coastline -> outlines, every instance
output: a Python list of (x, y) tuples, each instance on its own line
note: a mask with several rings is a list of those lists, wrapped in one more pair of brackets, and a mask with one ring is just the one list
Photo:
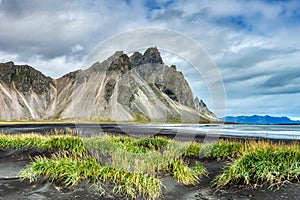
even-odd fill
[[(0, 148), (0, 183), (1, 199), (20, 199), (21, 196), (25, 199), (68, 199), (72, 198), (85, 199), (122, 199), (121, 196), (109, 194), (99, 197), (99, 191), (94, 190), (92, 183), (85, 180), (73, 188), (64, 188), (61, 181), (48, 182), (50, 180), (43, 178), (35, 182), (31, 183), (26, 180), (22, 180), (18, 175), (20, 171), (30, 163), (35, 156), (42, 156), (51, 157), (55, 150), (43, 150), (36, 147), (27, 147), (29, 146), (15, 149), (10, 147), (8, 148)], [(265, 185), (254, 188), (248, 185), (238, 183), (231, 185), (218, 188), (210, 186), (215, 177), (223, 172), (224, 167), (232, 165), (234, 160), (232, 157), (213, 159), (199, 154), (199, 156), (194, 156), (188, 157), (187, 163), (191, 164), (198, 162), (202, 163), (209, 173), (208, 177), (201, 176), (200, 181), (193, 185), (184, 185), (171, 178), (170, 176), (163, 176), (161, 180), (164, 186), (163, 195), (165, 199), (189, 199), (193, 200), (200, 199), (205, 200), (209, 199), (213, 200), (241, 199), (292, 199), (300, 195), (300, 183), (288, 183), (278, 189), (272, 189)], [(200, 134), (194, 136), (193, 140), (201, 143), (204, 139), (216, 142), (224, 139), (233, 142), (263, 142), (262, 138), (227, 136), (210, 137)], [(280, 145), (295, 144), (294, 140), (279, 139), (281, 140), (269, 139), (267, 141)], [(163, 136), (172, 139), (176, 134), (169, 131), (156, 134), (155, 136)], [(21, 123), (14, 125), (7, 125), (10, 127), (25, 127)], [(105, 127), (109, 127), (113, 124), (101, 124)], [(32, 124), (35, 126), (47, 126), (44, 124), (40, 125)], [(52, 136), (47, 134), (41, 137), (45, 137)], [(116, 133), (111, 133), (111, 135), (121, 135)], [(130, 135), (139, 138), (140, 135)], [(70, 124), (67, 124), (65, 128), (69, 128)], [(65, 131), (72, 131), (71, 128)], [(12, 138), (18, 135), (13, 134)], [(296, 145), (300, 144), (298, 140)], [(53, 123), (48, 126), (52, 127)], [(58, 124), (63, 126), (66, 124)], [(2, 136), (6, 137), (4, 133)]]
[[(179, 137), (186, 137), (199, 142), (206, 140), (228, 139), (233, 140), (261, 140), (266, 139), (275, 142), (285, 142), (300, 141), (300, 125), (262, 125), (224, 124), (177, 124), (164, 124), (158, 123), (148, 124), (126, 123), (95, 123), (91, 122), (87, 123), (82, 123), (62, 122), (58, 123), (54, 122), (50, 123), (30, 123), (28, 122), (24, 123), (0, 124), (0, 132), (6, 134), (36, 133), (45, 134), (58, 130), (66, 131), (69, 128), (85, 134), (81, 134), (80, 136), (85, 136), (101, 134), (130, 135), (136, 137), (143, 137), (161, 136), (169, 138)], [(247, 127), (247, 131), (239, 130), (234, 130), (244, 128), (242, 127)], [(291, 129), (290, 132), (284, 131), (281, 135), (281, 130)], [(250, 130), (249, 127), (255, 127)]]

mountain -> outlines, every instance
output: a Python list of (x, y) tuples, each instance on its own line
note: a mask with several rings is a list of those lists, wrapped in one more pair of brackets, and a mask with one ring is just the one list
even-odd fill
[(251, 116), (238, 116), (234, 117), (232, 116), (228, 116), (224, 119), (225, 118), (221, 119), (224, 120), (226, 122), (241, 123), (254, 124), (300, 124), (300, 121), (294, 121), (287, 117), (275, 117), (267, 115), (263, 116), (255, 115)]
[(11, 120), (58, 120), (77, 119), (87, 121), (102, 121), (106, 120), (123, 121), (137, 121), (146, 122), (153, 121), (162, 122), (166, 121), (171, 122), (191, 122), (195, 123), (202, 122), (218, 121), (217, 117), (208, 109), (204, 102), (197, 97), (194, 99), (191, 89), (182, 72), (178, 71), (175, 65), (169, 66), (165, 65), (157, 48), (153, 47), (148, 49), (142, 54), (138, 52), (133, 53), (130, 57), (121, 51), (118, 51), (102, 63), (96, 62), (89, 68), (85, 70), (80, 70), (69, 73), (57, 79), (53, 79), (42, 74), (42, 73), (27, 65), (16, 65), (12, 62), (4, 63), (0, 64), (0, 120), (10, 121)]

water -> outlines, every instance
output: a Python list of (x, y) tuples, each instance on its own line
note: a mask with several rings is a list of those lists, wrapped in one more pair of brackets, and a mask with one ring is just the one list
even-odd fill
[[(211, 133), (215, 130), (213, 129), (218, 129), (220, 135), (238, 136), (257, 137), (275, 139), (292, 139), (299, 140), (300, 138), (300, 125), (224, 125), (224, 126), (220, 128), (212, 127), (214, 128), (209, 128)], [(202, 128), (200, 124), (200, 126), (198, 129), (207, 129), (206, 127)]]
[(300, 140), (300, 125), (248, 125), (236, 124), (232, 125), (212, 124), (202, 124), (198, 125), (192, 124), (138, 124), (140, 125), (132, 124), (62, 124), (43, 124), (39, 125), (35, 124), (27, 124), (25, 125), (0, 125), (0, 131), (4, 133), (27, 133), (34, 132), (43, 133), (55, 129), (64, 129), (68, 127), (74, 129), (76, 129), (85, 134), (97, 134), (105, 132), (118, 134), (121, 133), (125, 133), (131, 135), (157, 135), (155, 134), (164, 135), (173, 135), (183, 137), (198, 135), (210, 135), (215, 137), (224, 136), (250, 137), (276, 139), (285, 139)]
[(152, 128), (157, 128), (161, 127), (170, 129), (173, 132), (183, 132), (201, 134), (217, 135), (222, 136), (255, 137), (261, 138), (278, 139), (285, 139), (300, 140), (300, 125), (262, 125), (230, 124), (202, 124), (198, 125), (188, 124), (178, 124), (174, 125), (151, 125)]

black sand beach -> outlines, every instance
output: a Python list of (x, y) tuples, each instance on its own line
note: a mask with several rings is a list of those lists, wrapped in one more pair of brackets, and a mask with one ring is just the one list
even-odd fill
[[(39, 155), (44, 155), (49, 157), (54, 151), (45, 150), (29, 147), (25, 147), (18, 150), (9, 148), (4, 149), (0, 149), (0, 199), (56, 199), (123, 199), (120, 197), (108, 194), (100, 196), (99, 192), (95, 190), (92, 184), (84, 181), (75, 187), (70, 189), (63, 188), (59, 182), (51, 183), (46, 180), (39, 180), (33, 183), (19, 178), (19, 174), (20, 170), (30, 163), (32, 158)], [(163, 178), (163, 183), (165, 187), (163, 199), (183, 199), (215, 200), (254, 199), (299, 199), (300, 193), (300, 183), (289, 183), (277, 190), (264, 187), (249, 188), (249, 186), (237, 185), (218, 189), (211, 187), (211, 182), (216, 175), (220, 174), (222, 170), (231, 161), (227, 160), (218, 161), (194, 157), (190, 162), (200, 161), (207, 169), (210, 175), (202, 177), (200, 183), (190, 186), (185, 186), (177, 182), (170, 177)], [(91, 135), (96, 130), (100, 133), (110, 133), (118, 135), (122, 135), (127, 134), (135, 136), (144, 135), (153, 136), (153, 132), (157, 135), (172, 138), (177, 134), (166, 127), (159, 129), (140, 128), (139, 126), (131, 125), (122, 126), (114, 124), (20, 124), (14, 125), (0, 125), (0, 129), (4, 133), (26, 133), (37, 132), (42, 134), (50, 131), (54, 129), (79, 128), (85, 131), (90, 130)], [(258, 140), (262, 138), (225, 136), (207, 137), (203, 134), (193, 134), (190, 139), (202, 142), (203, 139), (215, 141), (219, 139), (242, 140), (247, 140), (251, 139)], [(290, 140), (272, 139), (272, 141), (290, 143)], [(185, 133), (179, 133), (184, 136)]]
[[(121, 197), (109, 195), (100, 196), (98, 192), (94, 190), (90, 182), (82, 182), (74, 188), (68, 189), (61, 187), (61, 183), (50, 183), (46, 180), (38, 180), (37, 182), (31, 183), (29, 181), (19, 179), (18, 174), (21, 169), (30, 162), (32, 157), (39, 155), (44, 155), (49, 156), (54, 151), (43, 151), (39, 149), (26, 147), (18, 150), (8, 148), (0, 150), (0, 199), (6, 200), (17, 199), (80, 199), (122, 199)], [(264, 187), (258, 187), (254, 189), (247, 186), (239, 185), (218, 189), (210, 187), (210, 184), (214, 176), (220, 173), (222, 169), (229, 161), (220, 161), (197, 158), (192, 158), (192, 162), (197, 161), (201, 161), (208, 170), (210, 176), (206, 177), (202, 177), (199, 184), (192, 186), (185, 186), (176, 182), (170, 177), (163, 178), (163, 184), (166, 186), (163, 199), (183, 199), (216, 200), (233, 200), (242, 199), (246, 200), (255, 199), (295, 199), (299, 199), (300, 193), (300, 184), (288, 184), (277, 190), (271, 189)]]

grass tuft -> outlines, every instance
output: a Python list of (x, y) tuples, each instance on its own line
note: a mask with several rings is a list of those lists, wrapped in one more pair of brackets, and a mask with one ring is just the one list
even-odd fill
[(78, 136), (62, 135), (56, 135), (46, 136), (35, 134), (30, 134), (10, 135), (0, 134), (0, 148), (8, 148), (6, 147), (14, 148), (18, 149), (24, 147), (35, 147), (43, 149), (52, 149), (63, 150), (73, 152), (78, 154), (82, 154), (86, 151), (83, 143), (81, 138), (77, 137)]
[(242, 142), (237, 142), (225, 140), (221, 140), (214, 144), (207, 145), (203, 148), (203, 152), (206, 156), (208, 158), (216, 159), (220, 160), (227, 159), (233, 159), (239, 157), (242, 153), (244, 149), (243, 148), (245, 144), (241, 143)]
[(179, 182), (187, 185), (198, 183), (201, 175), (207, 175), (207, 171), (200, 162), (193, 166), (189, 166), (189, 157), (202, 155), (206, 158), (213, 159), (230, 159), (231, 163), (214, 179), (213, 184), (218, 187), (235, 184), (260, 185), (280, 186), (287, 182), (299, 181), (300, 173), (300, 147), (298, 143), (290, 144), (274, 143), (263, 141), (238, 142), (234, 141), (219, 141), (214, 144), (205, 145), (197, 143), (188, 143), (169, 140), (165, 138), (144, 138), (140, 139), (126, 136), (112, 136), (106, 135), (97, 137), (81, 138), (72, 129), (64, 131), (56, 130), (46, 135), (30, 134), (10, 135), (0, 134), (0, 148), (11, 148), (34, 147), (45, 149), (57, 149), (58, 153), (49, 158), (39, 156), (26, 168), (22, 172), (22, 177), (33, 181), (42, 176), (46, 177), (53, 181), (63, 181), (66, 187), (72, 187), (82, 180), (90, 180), (99, 188), (99, 192), (103, 194), (103, 188), (113, 187), (113, 192), (132, 198), (136, 198), (140, 196), (151, 199), (162, 197), (162, 183), (156, 178), (168, 173)]
[(172, 163), (169, 170), (173, 176), (173, 178), (182, 183), (186, 185), (194, 184), (198, 183), (199, 179), (201, 175), (206, 175), (207, 173), (206, 167), (205, 169), (204, 166), (199, 163), (192, 168), (189, 167), (182, 159), (178, 159), (173, 162)]
[(21, 172), (21, 177), (30, 181), (34, 181), (41, 177), (45, 177), (52, 181), (58, 181), (64, 184), (65, 187), (73, 187), (83, 180), (89, 180), (99, 189), (99, 193), (103, 193), (104, 189), (109, 189), (115, 193), (131, 198), (143, 197), (147, 199), (155, 199), (161, 197), (163, 185), (157, 177), (161, 177), (165, 174), (170, 174), (178, 181), (186, 185), (198, 183), (200, 175), (205, 174), (207, 170), (200, 164), (191, 168), (183, 158), (185, 154), (194, 155), (200, 153), (200, 146), (194, 142), (191, 146), (187, 143), (178, 142), (159, 137), (155, 138), (144, 138), (140, 139), (123, 136), (112, 136), (106, 135), (97, 137), (81, 138), (76, 135), (78, 134), (70, 129), (65, 131), (59, 130), (55, 130), (45, 135), (31, 134), (10, 135), (0, 134), (0, 148), (12, 148), (33, 147), (52, 150), (56, 149), (57, 153), (52, 155), (50, 158), (41, 156), (34, 158), (33, 162)]
[(91, 180), (96, 183), (111, 184), (113, 185), (113, 190), (117, 193), (131, 198), (135, 198), (138, 196), (142, 196), (148, 199), (154, 199), (160, 197), (162, 193), (162, 185), (161, 181), (151, 176), (143, 175), (145, 174), (127, 172), (107, 166), (102, 165), (94, 158), (86, 155), (85, 158), (76, 156), (76, 154), (61, 153), (51, 158), (39, 157), (21, 172), (21, 177), (24, 179), (29, 179), (30, 181), (34, 181), (43, 176), (47, 178), (51, 181), (63, 181), (66, 187), (72, 187), (78, 184), (79, 181), (84, 180)]
[(185, 156), (189, 157), (190, 156), (199, 156), (201, 154), (203, 147), (203, 145), (199, 143), (194, 142), (190, 144), (189, 144), (188, 148), (185, 150), (184, 155)]
[(254, 186), (259, 185), (263, 185), (268, 184), (272, 187), (275, 186), (279, 187), (287, 182), (294, 181), (299, 181), (300, 173), (300, 152), (299, 145), (293, 144), (294, 145), (275, 144), (264, 142), (260, 142), (256, 143), (250, 143), (246, 149), (241, 157), (234, 161), (232, 165), (228, 166), (221, 175), (217, 176), (213, 184), (219, 187), (231, 184), (236, 184), (241, 183)]
[[(100, 160), (105, 165), (126, 171), (132, 171), (136, 173), (145, 173), (156, 176), (162, 173), (171, 173), (175, 179), (185, 184), (194, 184), (200, 180), (196, 177), (203, 173), (199, 171), (193, 171), (181, 158), (187, 151), (190, 144), (186, 143), (181, 143), (165, 139), (166, 138), (153, 138), (139, 139), (121, 136), (100, 136), (102, 137), (86, 138), (84, 141), (86, 147), (92, 155)], [(184, 179), (185, 175), (190, 177), (186, 180)], [(198, 147), (195, 143), (193, 145)]]

